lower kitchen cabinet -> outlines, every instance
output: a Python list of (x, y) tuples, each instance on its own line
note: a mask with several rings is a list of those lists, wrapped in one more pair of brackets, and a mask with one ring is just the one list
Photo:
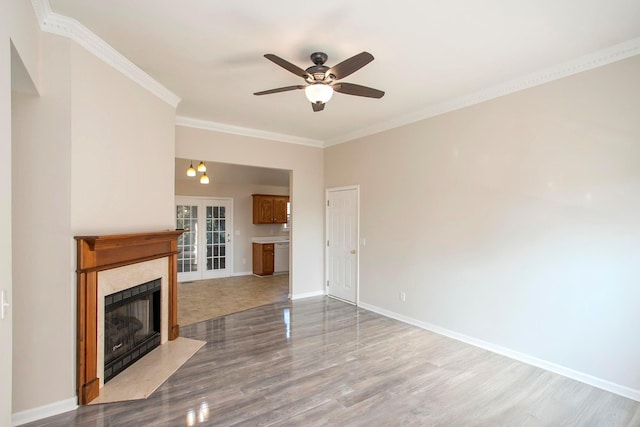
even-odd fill
[(272, 243), (263, 244), (257, 243), (253, 243), (253, 274), (261, 276), (268, 275), (272, 275), (274, 272), (274, 244)]

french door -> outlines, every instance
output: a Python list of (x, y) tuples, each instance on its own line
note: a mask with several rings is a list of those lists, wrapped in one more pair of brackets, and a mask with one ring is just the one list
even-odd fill
[(176, 228), (185, 230), (178, 240), (178, 282), (230, 276), (232, 269), (232, 254), (233, 206), (232, 199), (222, 198), (210, 198), (176, 197)]

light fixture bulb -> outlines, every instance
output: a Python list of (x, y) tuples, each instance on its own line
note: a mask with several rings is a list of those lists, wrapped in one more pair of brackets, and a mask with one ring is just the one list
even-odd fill
[(188, 175), (186, 176), (192, 177), (196, 176), (196, 171), (191, 162), (189, 169), (188, 167), (186, 174)]
[(330, 85), (323, 83), (317, 83), (309, 85), (305, 88), (305, 94), (308, 100), (314, 104), (319, 103), (324, 103), (328, 102), (331, 98), (333, 94), (334, 90)]
[(200, 183), (203, 184), (209, 184), (209, 178), (206, 173), (205, 171), (202, 176), (200, 178)]
[(197, 168), (197, 171), (200, 172), (206, 172), (206, 167), (203, 161), (201, 161)]

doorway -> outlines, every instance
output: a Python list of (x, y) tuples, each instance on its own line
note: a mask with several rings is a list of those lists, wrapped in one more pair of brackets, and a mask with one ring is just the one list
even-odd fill
[[(198, 232), (185, 239), (182, 250), (178, 289), (179, 323), (183, 325), (224, 314), (239, 304), (245, 304), (238, 309), (251, 308), (254, 303), (260, 305), (280, 301), (283, 296), (285, 300), (291, 295), (291, 275), (283, 274), (271, 280), (252, 276), (253, 238), (287, 238), (293, 232), (281, 224), (253, 224), (253, 194), (291, 195), (292, 171), (286, 170), (217, 162), (205, 159), (175, 158), (175, 168), (176, 225), (178, 220), (177, 206), (189, 206), (189, 216), (183, 215), (184, 229), (188, 223), (190, 231), (197, 227), (199, 232), (204, 228), (199, 221), (204, 211), (197, 201), (223, 199), (232, 201), (233, 213), (225, 208), (225, 229), (232, 241), (225, 246), (225, 266), (228, 270), (227, 276), (201, 279), (202, 262), (200, 256), (203, 249), (194, 243), (196, 238), (199, 245), (203, 239)], [(192, 163), (195, 167), (202, 159), (206, 166), (206, 172), (210, 182), (204, 186), (197, 178), (186, 174)], [(193, 206), (198, 206), (195, 213), (191, 214)], [(199, 317), (192, 315), (196, 313), (203, 314)]]
[(178, 240), (178, 282), (225, 277), (229, 277), (233, 269), (233, 249), (232, 245), (233, 215), (233, 200), (226, 198), (212, 198), (176, 197), (176, 228), (185, 230)]
[(359, 238), (359, 186), (351, 186), (327, 189), (326, 224), (327, 244), (326, 269), (327, 280), (326, 285), (326, 291), (328, 295), (356, 305), (358, 301), (358, 282), (359, 260), (358, 246)]

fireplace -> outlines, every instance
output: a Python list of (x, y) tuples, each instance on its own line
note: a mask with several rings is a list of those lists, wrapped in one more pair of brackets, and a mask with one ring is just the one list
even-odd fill
[(104, 384), (155, 348), (161, 344), (160, 324), (161, 310), (161, 277), (152, 281), (142, 284), (105, 296), (104, 301), (105, 308), (104, 329)]
[[(158, 340), (160, 345), (179, 337), (179, 327), (177, 323), (177, 240), (183, 230), (144, 233), (94, 236), (76, 236), (77, 246), (77, 309), (77, 382), (78, 404), (86, 404), (98, 397), (104, 382), (115, 375), (114, 370), (122, 364), (122, 369), (134, 362), (128, 358), (136, 353), (151, 351), (148, 342)], [(121, 309), (125, 304), (120, 302), (124, 296), (131, 296), (131, 289), (145, 284), (147, 295), (127, 309)], [(124, 355), (125, 336), (130, 334), (140, 347), (135, 345), (131, 355)], [(116, 335), (122, 335), (121, 340), (106, 337), (107, 330), (113, 331), (115, 325)], [(158, 290), (148, 291), (148, 283), (159, 279)], [(154, 330), (149, 334), (139, 334), (148, 330)], [(108, 315), (112, 311), (118, 313)], [(119, 307), (113, 306), (114, 301)]]

